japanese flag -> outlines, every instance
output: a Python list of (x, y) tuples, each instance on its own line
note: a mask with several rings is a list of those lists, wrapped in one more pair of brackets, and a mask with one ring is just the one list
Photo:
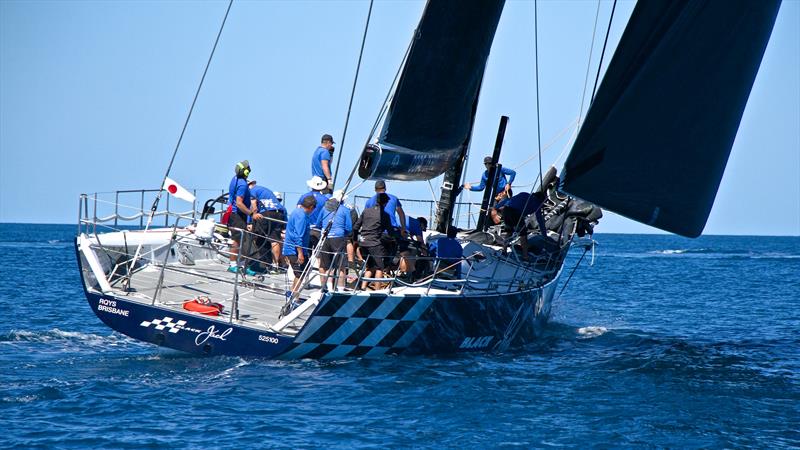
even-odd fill
[(188, 191), (173, 180), (167, 177), (164, 184), (163, 188), (165, 190), (175, 197), (182, 199), (188, 202), (194, 202), (195, 196)]

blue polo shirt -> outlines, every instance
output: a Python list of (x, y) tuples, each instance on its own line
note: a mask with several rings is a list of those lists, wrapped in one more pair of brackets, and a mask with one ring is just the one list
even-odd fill
[(303, 208), (297, 208), (291, 212), (288, 220), (285, 233), (285, 239), (282, 251), (283, 255), (297, 255), (296, 247), (303, 247), (303, 254), (306, 255), (308, 254), (307, 248), (310, 240), (310, 223), (309, 216)]
[(267, 211), (285, 211), (285, 208), (275, 195), (274, 192), (267, 188), (262, 186), (257, 185), (250, 189), (251, 194), (257, 201), (258, 209), (259, 213), (263, 213)]
[(421, 224), (419, 220), (408, 215), (406, 217), (406, 230), (410, 236), (421, 235), (423, 234)]
[(243, 197), (243, 203), (249, 208), (251, 200), (251, 195), (246, 178), (242, 178), (234, 176), (230, 183), (229, 190), (229, 198), (228, 205), (232, 206), (231, 213), (238, 213), (238, 208), (236, 202), (236, 197)]
[[(497, 180), (496, 191), (503, 190), (507, 184), (512, 184), (515, 179), (516, 173), (514, 170), (503, 167), (501, 169), (501, 173)], [(470, 191), (481, 191), (485, 189), (488, 179), (488, 169), (483, 174), (479, 185), (470, 187)], [(506, 175), (508, 175), (510, 179), (506, 180)]]
[[(390, 217), (392, 226), (396, 228), (400, 228), (400, 225), (396, 215), (396, 210), (398, 207), (402, 208), (402, 205), (399, 199), (395, 196), (387, 193), (389, 200), (384, 209), (384, 210)], [(373, 197), (368, 200), (365, 204), (365, 209), (373, 207), (377, 204), (377, 193)]]
[(323, 171), (322, 164), (323, 159), (329, 161), (329, 169), (332, 175), (331, 155), (329, 150), (324, 147), (319, 146), (314, 152), (312, 158), (311, 164), (311, 168), (312, 176), (318, 176), (324, 180), (327, 178)]
[(312, 190), (301, 196), (297, 203), (298, 207), (302, 205), (303, 200), (307, 197), (312, 195), (316, 198), (317, 202), (316, 207), (310, 215), (310, 224), (315, 225), (317, 222), (326, 202), (330, 197), (329, 195), (323, 194), (321, 192)]
[[(457, 240), (452, 238), (443, 237), (431, 243), (430, 248), (431, 253), (435, 255), (439, 259), (443, 260), (440, 264), (440, 269), (442, 269), (457, 262), (463, 257), (463, 249)], [(460, 265), (455, 266), (456, 277), (460, 279), (461, 269)]]
[(331, 210), (326, 206), (320, 214), (316, 224), (317, 228), (323, 230), (331, 221), (333, 222), (328, 237), (343, 237), (348, 235), (352, 230), (352, 221), (350, 211), (344, 204), (340, 204), (335, 210)]

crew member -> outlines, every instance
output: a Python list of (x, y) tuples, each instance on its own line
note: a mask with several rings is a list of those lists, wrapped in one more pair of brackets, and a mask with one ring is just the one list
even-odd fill
[[(341, 189), (333, 193), (333, 197), (326, 202), (316, 225), (322, 232), (330, 224), (330, 229), (326, 239), (322, 245), (319, 266), (323, 290), (327, 290), (327, 282), (329, 270), (334, 271), (339, 270), (338, 286), (343, 288), (346, 280), (346, 272), (344, 262), (348, 240), (348, 235), (353, 231), (353, 224), (351, 219), (350, 210), (343, 202), (346, 197)], [(336, 262), (335, 267), (331, 266), (335, 258)]]
[(503, 221), (505, 233), (507, 237), (511, 237), (516, 230), (519, 233), (523, 259), (528, 259), (528, 235), (527, 226), (524, 219), (529, 215), (534, 213), (540, 230), (543, 236), (547, 237), (547, 231), (541, 211), (541, 207), (543, 200), (543, 195), (539, 193), (532, 195), (526, 192), (524, 192), (509, 198), (505, 192), (501, 192), (496, 198), (497, 202), (495, 206), (490, 210), (491, 221), (495, 224), (499, 224)]
[[(392, 228), (391, 219), (385, 209), (390, 197), (385, 193), (376, 194), (377, 200), (375, 205), (365, 209), (353, 227), (354, 232), (358, 234), (358, 240), (362, 258), (366, 261), (366, 270), (364, 275), (367, 279), (372, 277), (374, 270), (375, 278), (382, 278), (386, 266), (387, 250), (380, 239), (384, 232), (389, 232)], [(367, 289), (368, 281), (364, 281), (361, 289)]]
[(300, 286), (301, 276), (307, 262), (310, 233), (310, 215), (314, 210), (317, 204), (315, 197), (309, 196), (304, 199), (299, 207), (292, 211), (287, 222), (285, 240), (283, 246), (283, 253), (286, 262), (292, 270), (294, 275), (294, 279), (291, 292), (287, 292), (287, 296), (291, 297), (295, 295)]
[(386, 194), (388, 197), (388, 202), (385, 207), (385, 212), (390, 215), (391, 224), (394, 230), (399, 230), (401, 236), (406, 237), (406, 216), (403, 210), (400, 200), (394, 195), (386, 193), (386, 183), (382, 180), (375, 181), (374, 189), (376, 194), (365, 203), (365, 209), (371, 208), (375, 205), (380, 194)]
[(332, 136), (329, 134), (324, 134), (321, 138), (321, 143), (314, 152), (312, 157), (311, 166), (312, 177), (319, 177), (326, 182), (326, 190), (332, 188), (333, 179), (332, 175), (332, 157), (335, 149), (333, 144), (335, 143)]
[(436, 257), (440, 261), (438, 269), (440, 271), (452, 272), (457, 280), (461, 278), (461, 262), (463, 258), (463, 249), (461, 245), (456, 239), (457, 229), (452, 224), (448, 227), (446, 237), (440, 238), (431, 243), (430, 250), (431, 254)]
[(251, 180), (248, 184), (250, 188), (251, 195), (256, 202), (258, 213), (263, 217), (253, 220), (253, 227), (258, 255), (259, 261), (265, 261), (267, 244), (268, 242), (270, 247), (273, 266), (269, 273), (277, 273), (277, 269), (280, 265), (281, 243), (281, 232), (285, 228), (284, 223), (286, 220), (286, 210), (272, 190), (263, 186), (259, 186), (255, 180)]
[[(243, 160), (235, 165), (235, 174), (230, 183), (228, 204), (231, 212), (227, 223), (233, 243), (231, 247), (229, 268), (227, 270), (234, 273), (241, 269), (237, 267), (237, 261), (240, 250), (242, 246), (242, 237), (245, 230), (249, 231), (253, 228), (250, 223), (253, 218), (257, 219), (261, 217), (257, 212), (251, 200), (251, 195), (248, 185), (247, 178), (251, 172), (251, 168), (247, 160)], [(248, 274), (252, 275), (254, 272), (251, 273), (248, 268)]]
[[(499, 176), (497, 178), (495, 193), (498, 193), (504, 191), (510, 196), (512, 196), (511, 186), (516, 176), (516, 172), (513, 170), (502, 166)], [(480, 184), (473, 186), (469, 183), (465, 183), (463, 186), (464, 189), (468, 189), (472, 191), (483, 191), (488, 184), (489, 171), (492, 161), (492, 157), (486, 156), (484, 159), (484, 164), (486, 168), (481, 178)], [(507, 175), (509, 179), (505, 179)]]
[(299, 208), (306, 197), (314, 197), (316, 200), (316, 209), (312, 212), (309, 220), (312, 227), (310, 246), (315, 247), (320, 237), (320, 230), (316, 228), (316, 224), (323, 209), (325, 204), (330, 197), (330, 195), (324, 193), (324, 190), (327, 189), (327, 183), (320, 177), (315, 176), (306, 182), (307, 186), (312, 190), (302, 195), (296, 204)]

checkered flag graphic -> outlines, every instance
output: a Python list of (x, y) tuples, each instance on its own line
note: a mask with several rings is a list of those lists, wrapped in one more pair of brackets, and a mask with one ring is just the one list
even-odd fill
[(168, 332), (173, 333), (177, 333), (187, 322), (184, 320), (178, 320), (177, 322), (173, 322), (174, 319), (170, 317), (165, 317), (162, 319), (155, 319), (151, 321), (145, 321), (141, 322), (140, 326), (147, 327), (154, 325), (155, 330), (161, 330), (168, 329)]

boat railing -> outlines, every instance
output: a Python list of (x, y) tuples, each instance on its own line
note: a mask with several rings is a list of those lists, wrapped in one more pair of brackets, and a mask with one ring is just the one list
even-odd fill
[[(81, 194), (79, 199), (78, 218), (78, 232), (95, 233), (99, 224), (111, 229), (137, 227), (144, 228), (151, 209), (152, 203), (158, 193), (164, 191), (157, 189), (138, 189), (134, 190), (120, 190), (87, 194)], [(179, 202), (190, 206), (179, 209), (170, 195), (162, 195), (158, 208), (154, 213), (154, 218), (163, 218), (163, 223), (157, 221), (157, 226), (169, 227), (180, 221), (185, 221), (187, 224), (198, 219), (202, 211), (198, 209), (198, 196), (216, 197), (226, 192), (218, 189), (194, 189), (190, 191), (197, 199), (190, 204), (182, 200)], [(217, 211), (217, 216), (225, 211)]]

